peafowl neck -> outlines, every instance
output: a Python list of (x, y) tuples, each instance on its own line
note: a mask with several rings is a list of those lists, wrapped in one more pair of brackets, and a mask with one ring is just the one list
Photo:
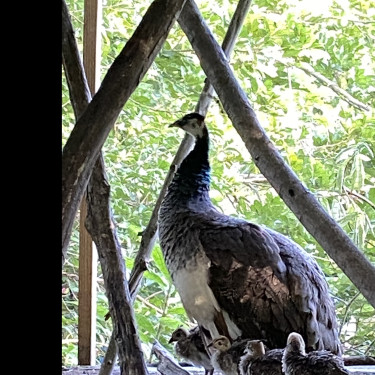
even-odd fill
[(208, 194), (210, 186), (210, 179), (209, 150), (209, 136), (206, 128), (202, 136), (196, 138), (195, 146), (193, 149), (182, 162), (170, 186), (170, 192), (173, 194), (178, 194), (182, 198), (190, 199), (195, 197), (198, 198), (204, 196), (208, 198)]

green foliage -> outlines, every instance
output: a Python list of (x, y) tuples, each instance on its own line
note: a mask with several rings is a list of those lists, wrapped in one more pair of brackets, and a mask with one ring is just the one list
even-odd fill
[[(254, 0), (231, 59), (231, 64), (241, 85), (252, 103), (260, 122), (275, 145), (303, 182), (318, 198), (327, 211), (344, 229), (370, 261), (375, 263), (375, 115), (375, 91), (374, 53), (375, 25), (371, 20), (375, 3), (367, 0), (349, 0), (345, 2), (326, 1), (319, 6), (315, 2), (284, 0)], [(141, 241), (140, 234), (147, 224), (170, 164), (182, 136), (177, 130), (168, 129), (167, 125), (186, 112), (193, 111), (205, 79), (198, 59), (177, 23), (159, 54), (144, 78), (123, 109), (103, 148), (111, 190), (111, 200), (128, 274)], [(291, 237), (315, 257), (325, 273), (336, 303), (341, 336), (347, 354), (374, 354), (375, 326), (374, 310), (289, 210), (253, 164), (249, 154), (218, 102), (214, 101), (207, 118), (212, 136), (212, 200), (224, 212), (264, 224)], [(160, 249), (157, 244), (134, 306), (140, 337), (147, 357), (155, 338), (171, 349), (167, 339), (177, 326), (190, 324), (163, 261)], [(151, 1), (107, 0), (103, 6), (102, 51), (102, 78), (134, 30)], [(78, 225), (74, 229), (63, 274), (63, 328), (63, 364), (70, 365), (77, 364), (78, 246)], [(228, 0), (214, 1), (201, 0), (197, 3), (216, 38), (221, 42), (224, 36), (237, 2)], [(104, 320), (107, 306), (101, 271), (98, 266), (97, 362), (102, 359), (111, 333), (111, 322)], [(325, 84), (302, 70), (306, 63), (315, 71), (369, 107), (369, 112), (358, 109), (339, 96)], [(75, 122), (66, 82), (63, 77), (62, 135), (64, 144)], [(68, 0), (67, 4), (71, 13), (78, 43), (82, 48), (83, 20), (83, 1)]]

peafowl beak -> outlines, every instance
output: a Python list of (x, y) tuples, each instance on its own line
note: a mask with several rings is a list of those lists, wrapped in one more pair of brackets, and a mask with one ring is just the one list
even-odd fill
[(182, 123), (181, 124), (181, 120), (178, 120), (173, 123), (168, 126), (170, 127), (181, 127)]

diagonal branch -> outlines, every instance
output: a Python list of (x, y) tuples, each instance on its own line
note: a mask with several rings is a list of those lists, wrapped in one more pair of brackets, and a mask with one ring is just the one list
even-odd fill
[(262, 128), (250, 104), (246, 95), (239, 85), (220, 47), (202, 18), (196, 5), (192, 0), (187, 0), (184, 9), (179, 18), (179, 24), (187, 36), (200, 61), (202, 67), (206, 75), (212, 84), (236, 130), (240, 135), (258, 168), (303, 225), (361, 292), (371, 305), (375, 307), (375, 294), (373, 290), (375, 283), (375, 268), (336, 222), (327, 213), (308, 189), (301, 182), (296, 175), (285, 162)]
[(126, 278), (125, 265), (121, 251), (121, 247), (117, 237), (116, 231), (113, 221), (111, 209), (109, 202), (110, 192), (110, 187), (106, 177), (102, 156), (101, 154), (95, 166), (89, 182), (87, 191), (88, 213), (86, 223), (86, 227), (96, 244), (103, 274), (106, 292), (114, 325), (115, 339), (118, 349), (120, 363), (121, 373), (131, 375), (143, 375), (148, 374), (138, 333), (137, 334), (136, 322), (128, 285)]
[(338, 84), (330, 80), (314, 70), (309, 64), (303, 64), (305, 65), (296, 67), (302, 70), (309, 75), (313, 76), (315, 78), (323, 84), (327, 86), (344, 100), (353, 106), (359, 109), (368, 111), (369, 107), (355, 98), (347, 92), (337, 85)]
[(107, 73), (99, 89), (86, 109), (78, 119), (63, 150), (62, 159), (62, 264), (65, 257), (71, 234), (74, 218), (86, 187), (94, 165), (101, 149), (121, 110), (128, 99), (140, 82), (160, 50), (170, 30), (182, 9), (185, 0), (155, 0), (148, 9), (140, 24), (121, 52), (114, 61)]
[[(125, 273), (125, 265), (122, 258), (121, 247), (118, 240), (110, 206), (110, 187), (106, 178), (104, 163), (101, 151), (88, 184), (87, 202), (88, 206), (88, 214), (86, 224), (87, 228), (97, 247), (102, 269), (108, 301), (111, 307), (116, 343), (127, 342), (129, 345), (119, 345), (120, 366), (122, 374), (143, 375), (148, 374), (135, 322), (135, 318)], [(76, 118), (80, 116), (87, 106), (91, 98), (82, 64), (74, 36), (66, 3), (62, 0), (63, 36), (63, 61), (69, 87), (69, 91)]]
[(364, 202), (368, 204), (371, 208), (375, 210), (375, 204), (368, 199), (364, 196), (355, 191), (351, 190), (345, 186), (342, 187), (347, 195), (351, 195)]

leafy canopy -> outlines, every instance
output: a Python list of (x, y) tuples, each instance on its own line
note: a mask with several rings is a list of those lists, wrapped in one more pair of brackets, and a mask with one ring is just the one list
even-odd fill
[[(374, 1), (360, 0), (332, 1), (254, 0), (231, 59), (233, 70), (252, 103), (262, 125), (280, 152), (306, 186), (316, 195), (321, 203), (371, 261), (375, 263), (375, 157), (375, 94), (374, 52), (375, 48)], [(176, 23), (158, 56), (145, 77), (124, 107), (103, 149), (111, 188), (111, 200), (128, 272), (131, 268), (141, 240), (139, 234), (146, 226), (172, 159), (183, 135), (175, 129), (168, 129), (167, 125), (195, 108), (205, 78), (196, 56), (183, 32)], [(206, 119), (212, 135), (211, 161), (213, 178), (211, 196), (215, 204), (225, 212), (266, 225), (291, 237), (314, 256), (326, 275), (335, 302), (340, 323), (340, 334), (347, 354), (374, 354), (375, 326), (374, 310), (343, 273), (302, 226), (256, 168), (240, 138), (216, 98)], [(190, 325), (164, 263), (160, 249), (157, 244), (153, 250), (151, 263), (134, 306), (142, 345), (147, 356), (155, 338), (171, 349), (167, 342), (171, 333), (178, 325)], [(103, 7), (101, 72), (103, 76), (136, 28), (151, 1), (105, 0)], [(75, 365), (77, 361), (78, 230), (75, 226), (63, 275), (63, 361), (65, 365)], [(238, 1), (220, 0), (212, 1), (200, 0), (198, 6), (218, 41), (222, 41)], [(108, 309), (100, 267), (98, 276), (97, 359), (102, 360), (111, 332), (111, 322), (103, 319)], [(66, 82), (63, 77), (62, 135), (64, 144), (75, 122)], [(82, 46), (83, 20), (83, 0), (68, 0), (78, 44)], [(366, 105), (370, 110), (359, 109), (346, 98), (332, 90), (336, 86)], [(332, 84), (322, 81), (312, 75), (309, 70), (319, 74)]]

